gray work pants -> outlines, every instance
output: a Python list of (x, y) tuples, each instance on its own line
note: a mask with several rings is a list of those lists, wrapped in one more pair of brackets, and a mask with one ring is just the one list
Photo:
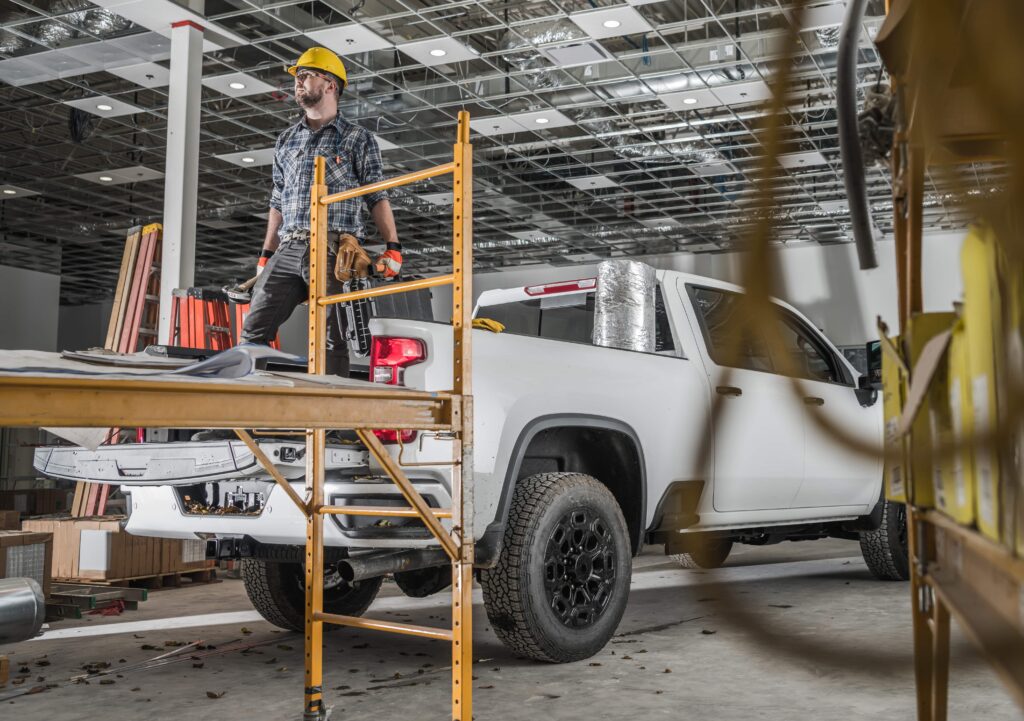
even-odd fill
[[(249, 312), (245, 319), (241, 337), (242, 341), (267, 345), (276, 337), (278, 330), (298, 305), (308, 300), (309, 266), (309, 245), (307, 240), (284, 240), (276, 252), (269, 260), (254, 287)], [(334, 305), (327, 308), (326, 374), (349, 376), (349, 355), (346, 339), (347, 319), (343, 308)], [(332, 275), (337, 253), (328, 248), (327, 294), (342, 293), (342, 284)]]

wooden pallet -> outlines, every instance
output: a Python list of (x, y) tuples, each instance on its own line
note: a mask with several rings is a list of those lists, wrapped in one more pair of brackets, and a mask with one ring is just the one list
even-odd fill
[(201, 568), (203, 569), (185, 570), (172, 573), (137, 576), (114, 579), (97, 579), (53, 578), (54, 582), (72, 584), (86, 584), (99, 587), (126, 586), (130, 585), (135, 589), (141, 589), (155, 590), (168, 587), (180, 587), (183, 579), (193, 583), (211, 583), (218, 582), (216, 575), (216, 568)]

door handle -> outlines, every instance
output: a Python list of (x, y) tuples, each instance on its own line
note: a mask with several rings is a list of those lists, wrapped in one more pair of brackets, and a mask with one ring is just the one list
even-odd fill
[(740, 388), (732, 386), (717, 386), (716, 391), (718, 394), (730, 396), (738, 396), (742, 395), (742, 391)]
[(823, 406), (825, 402), (823, 398), (817, 397), (804, 397), (804, 403), (808, 405), (812, 405)]

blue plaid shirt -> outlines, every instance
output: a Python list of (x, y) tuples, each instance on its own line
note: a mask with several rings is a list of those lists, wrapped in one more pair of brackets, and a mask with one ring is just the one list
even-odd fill
[[(339, 114), (332, 122), (315, 131), (311, 130), (304, 116), (280, 135), (276, 144), (272, 177), (274, 182), (269, 207), (279, 210), (284, 218), (279, 234), (309, 228), (310, 214), (310, 189), (313, 181), (314, 159), (318, 155), (326, 158), (326, 182), (329, 194), (384, 180), (382, 159), (376, 139), (370, 131), (344, 120)], [(388, 196), (385, 190), (356, 198), (331, 204), (328, 208), (328, 229), (363, 237), (362, 209), (364, 204), (369, 209)]]

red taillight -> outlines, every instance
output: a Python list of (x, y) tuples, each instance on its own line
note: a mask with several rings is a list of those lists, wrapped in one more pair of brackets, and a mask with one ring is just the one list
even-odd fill
[(567, 292), (587, 290), (592, 289), (596, 287), (596, 278), (583, 279), (570, 281), (564, 281), (543, 285), (527, 287), (525, 289), (526, 294), (530, 296), (536, 296)]
[(371, 346), (370, 375), (372, 382), (402, 385), (402, 368), (424, 361), (426, 357), (426, 351), (423, 342), (417, 339), (409, 338), (383, 337), (373, 337)]
[[(370, 377), (373, 382), (403, 385), (403, 368), (421, 362), (426, 359), (426, 348), (421, 340), (409, 338), (385, 337), (374, 337), (371, 344), (370, 367)], [(402, 443), (411, 443), (417, 436), (416, 430), (373, 430), (374, 433), (383, 444), (395, 444), (399, 442), (399, 432)]]
[(397, 444), (399, 441), (399, 433), (401, 433), (401, 441), (404, 445), (415, 440), (417, 436), (417, 431), (405, 429), (400, 431), (392, 430), (378, 430), (372, 431), (383, 444)]

